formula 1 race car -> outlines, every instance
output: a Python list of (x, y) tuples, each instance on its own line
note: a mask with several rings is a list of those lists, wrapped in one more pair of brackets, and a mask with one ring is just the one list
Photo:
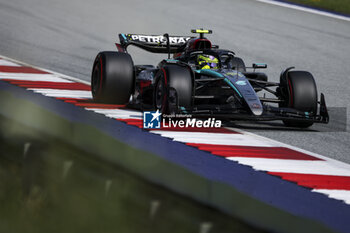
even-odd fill
[[(216, 45), (212, 45), (211, 41), (204, 37), (204, 34), (212, 34), (211, 30), (191, 30), (192, 33), (198, 33), (200, 37), (172, 36), (166, 34), (158, 36), (133, 34), (119, 34), (120, 44), (116, 43), (118, 52), (100, 52), (94, 61), (91, 80), (91, 87), (94, 100), (99, 102), (119, 104), (127, 104), (131, 107), (143, 110), (154, 110), (158, 109), (163, 113), (185, 113), (197, 117), (213, 117), (231, 120), (281, 120), (288, 126), (305, 128), (310, 126), (314, 123), (328, 123), (329, 118), (323, 93), (318, 101), (316, 84), (312, 75), (306, 71), (295, 71), (292, 66), (281, 73), (279, 83), (268, 81), (267, 75), (255, 70), (268, 68), (266, 64), (254, 63), (251, 67), (247, 67), (242, 59), (236, 56), (234, 52), (221, 49)], [(168, 58), (161, 61), (157, 67), (150, 65), (135, 65), (127, 49), (130, 44), (150, 52), (168, 54)], [(258, 97), (257, 92), (263, 91), (273, 94), (274, 98)]]

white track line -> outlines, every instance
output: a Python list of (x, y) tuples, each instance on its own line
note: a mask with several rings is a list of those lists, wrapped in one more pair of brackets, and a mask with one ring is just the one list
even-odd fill
[(239, 162), (241, 164), (251, 166), (256, 170), (273, 172), (294, 173), (306, 174), (329, 175), (346, 176), (350, 176), (350, 170), (341, 168), (332, 164), (331, 164), (326, 161), (315, 161), (299, 160), (279, 159), (257, 158), (235, 157), (227, 157), (227, 159)]
[(19, 67), (20, 65), (16, 63), (12, 62), (2, 59), (0, 59), (0, 66), (12, 66)]
[(256, 1), (273, 5), (289, 8), (297, 10), (315, 14), (325, 16), (342, 20), (346, 21), (350, 21), (350, 17), (340, 15), (324, 11), (310, 8), (301, 6), (295, 5), (291, 3), (287, 3), (271, 0), (254, 0)]
[(108, 115), (104, 115), (110, 118), (117, 119), (139, 119), (141, 120), (142, 118), (143, 117), (136, 114), (132, 115), (126, 114), (122, 115), (124, 114), (106, 114)]
[(27, 81), (39, 81), (58, 82), (71, 82), (72, 84), (72, 81), (65, 79), (61, 78), (54, 74), (36, 74), (18, 73), (10, 73), (0, 72), (0, 79), (22, 80)]
[(107, 116), (108, 117), (112, 118), (129, 119), (142, 119), (142, 112), (129, 110), (113, 109), (100, 109), (90, 108), (86, 108), (87, 110), (102, 114)]
[(332, 164), (333, 165), (343, 169), (350, 170), (350, 164), (344, 163), (344, 162), (333, 159), (319, 154), (305, 150), (294, 146), (277, 141), (273, 139), (258, 135), (253, 133), (247, 132), (237, 128), (230, 127), (229, 129), (234, 131), (239, 132), (243, 134), (248, 135), (255, 138), (256, 140), (260, 140), (275, 144), (279, 147), (283, 147), (287, 148), (303, 153), (307, 154), (326, 161)]
[(164, 131), (160, 130), (154, 130), (150, 133), (160, 134), (159, 135), (173, 139), (175, 141), (186, 143), (214, 144), (217, 145), (233, 145), (250, 146), (273, 147), (277, 145), (273, 143), (269, 143), (265, 141), (258, 140), (248, 135), (240, 134), (233, 134), (213, 133), (191, 132)]
[(311, 191), (314, 192), (316, 192), (324, 194), (332, 198), (344, 201), (345, 203), (350, 204), (350, 191), (348, 190), (338, 190), (320, 189), (315, 189)]
[(49, 89), (44, 89), (28, 88), (28, 90), (31, 90), (37, 93), (40, 93), (46, 96), (53, 97), (57, 97), (74, 98), (92, 98), (92, 95), (90, 91), (71, 90), (67, 90)]

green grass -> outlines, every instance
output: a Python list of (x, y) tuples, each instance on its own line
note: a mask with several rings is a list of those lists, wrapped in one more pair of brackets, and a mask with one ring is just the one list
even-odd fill
[[(71, 146), (44, 135), (37, 134), (21, 125), (14, 125), (10, 122), (0, 117), (0, 232), (20, 233), (86, 233), (91, 232), (106, 233), (111, 232), (132, 233), (136, 232), (149, 233), (178, 232), (184, 233), (199, 232), (201, 222), (210, 222), (212, 226), (209, 233), (227, 233), (231, 232), (256, 233), (261, 232), (234, 218), (226, 215), (207, 206), (201, 205), (195, 201), (173, 193), (166, 189), (148, 182), (118, 167), (104, 161), (96, 159), (94, 155), (83, 152)], [(26, 132), (19, 135), (12, 135), (1, 126), (6, 124)], [(27, 142), (32, 143), (25, 157), (23, 154), (23, 145)], [(151, 215), (151, 203), (158, 202), (158, 210)], [(108, 189), (105, 188), (108, 181), (110, 185)], [(68, 163), (70, 168), (66, 169)]]
[(288, 0), (285, 2), (289, 2), (301, 4), (307, 6), (309, 6), (330, 11), (332, 12), (339, 13), (343, 14), (350, 15), (350, 0)]

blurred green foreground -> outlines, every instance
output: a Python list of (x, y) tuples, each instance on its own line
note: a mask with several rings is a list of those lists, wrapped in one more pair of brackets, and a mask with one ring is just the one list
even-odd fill
[(4, 118), (0, 118), (0, 232), (40, 233), (69, 232), (80, 233), (94, 232), (98, 233), (109, 232), (119, 232), (123, 233), (132, 232), (198, 232), (202, 233), (217, 232), (261, 232), (229, 216), (189, 199), (173, 193), (159, 186), (154, 185), (113, 165), (97, 159), (91, 154), (83, 153), (75, 148), (46, 136), (37, 133)]

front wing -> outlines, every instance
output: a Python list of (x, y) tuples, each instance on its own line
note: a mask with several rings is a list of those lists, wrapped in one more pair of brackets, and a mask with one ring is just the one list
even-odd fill
[(325, 101), (324, 95), (321, 93), (321, 100), (319, 103), (319, 113), (315, 115), (310, 115), (306, 112), (300, 111), (290, 108), (282, 108), (264, 105), (264, 110), (262, 115), (258, 116), (254, 115), (248, 111), (243, 109), (233, 109), (228, 107), (215, 105), (210, 106), (206, 106), (200, 109), (196, 107), (191, 109), (180, 108), (182, 113), (190, 114), (194, 117), (199, 118), (213, 118), (225, 120), (260, 121), (285, 120), (301, 121), (306, 122), (323, 123), (327, 124), (329, 121), (329, 116)]

